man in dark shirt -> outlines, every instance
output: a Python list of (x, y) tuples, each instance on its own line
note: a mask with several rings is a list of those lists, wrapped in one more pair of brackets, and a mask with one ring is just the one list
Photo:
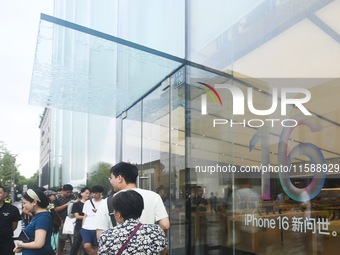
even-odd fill
[(5, 202), (5, 199), (7, 195), (7, 193), (4, 187), (0, 186), (0, 255), (14, 255), (13, 250), (15, 247), (13, 239), (13, 233), (14, 231), (17, 227), (18, 223), (21, 219), (20, 213), (17, 207)]
[[(75, 197), (72, 192), (73, 190), (73, 186), (69, 184), (64, 184), (61, 193), (62, 194), (57, 196), (56, 200), (54, 202), (55, 206), (55, 210), (58, 214), (61, 219), (62, 223), (64, 222), (67, 215), (67, 208), (70, 203), (74, 202)], [(58, 251), (58, 255), (62, 255), (64, 251), (65, 243), (67, 239), (71, 240), (71, 236), (67, 234), (62, 234), (62, 230), (63, 226), (63, 223), (59, 231)]]

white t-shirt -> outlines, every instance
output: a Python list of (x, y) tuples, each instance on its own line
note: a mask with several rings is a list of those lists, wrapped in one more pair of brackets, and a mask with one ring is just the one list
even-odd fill
[[(146, 224), (153, 224), (160, 220), (168, 217), (168, 214), (161, 198), (160, 195), (152, 191), (138, 188), (132, 189), (137, 192), (143, 197), (144, 205), (144, 209), (140, 218), (140, 222)], [(95, 216), (95, 223), (96, 229), (105, 230), (109, 229), (113, 227), (109, 216), (107, 204), (107, 199), (105, 199), (103, 203), (102, 202)], [(120, 192), (116, 193), (117, 194)]]
[(95, 216), (98, 212), (99, 211), (98, 208), (100, 208), (102, 203), (103, 205), (104, 203), (104, 199), (99, 200), (101, 201), (95, 201), (93, 198), (92, 201), (95, 207), (95, 209), (97, 209), (97, 211), (95, 212), (90, 200), (87, 200), (84, 204), (82, 213), (86, 214), (86, 218), (84, 222), (83, 223), (82, 228), (89, 230), (96, 230), (97, 228), (95, 222)]

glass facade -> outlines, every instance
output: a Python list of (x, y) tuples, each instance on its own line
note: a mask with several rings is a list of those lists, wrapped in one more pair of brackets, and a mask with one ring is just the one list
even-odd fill
[[(340, 122), (338, 98), (339, 67), (337, 63), (340, 55), (339, 39), (340, 29), (336, 11), (340, 10), (339, 1), (226, 1), (167, 1), (163, 4), (151, 0), (147, 1), (111, 1), (112, 13), (117, 13), (117, 19), (107, 26), (102, 21), (111, 12), (106, 9), (101, 20), (98, 16), (107, 5), (103, 2), (92, 11), (90, 2), (77, 8), (78, 1), (57, 1), (60, 20), (43, 15), (32, 82), (31, 103), (63, 109), (52, 114), (53, 140), (51, 166), (63, 165), (63, 169), (54, 169), (55, 180), (62, 173), (66, 180), (85, 177), (90, 162), (96, 162), (103, 151), (95, 151), (99, 146), (90, 144), (105, 140), (105, 136), (115, 134), (116, 162), (123, 160), (136, 164), (139, 169), (139, 187), (159, 192), (169, 213), (171, 227), (169, 233), (169, 254), (336, 254), (340, 247), (340, 190), (339, 179), (340, 149), (337, 139), (340, 135)], [(96, 115), (104, 115), (106, 121), (115, 119), (115, 129), (108, 128), (97, 138)], [(79, 13), (80, 9), (90, 11), (94, 22)], [(46, 57), (46, 51), (55, 54), (51, 59)], [(74, 173), (75, 168), (87, 170)], [(105, 143), (107, 149), (114, 143)]]
[[(333, 117), (340, 109), (335, 104), (328, 108), (326, 101), (334, 101), (338, 79), (240, 79), (218, 72), (210, 72), (187, 65), (166, 80), (121, 116), (122, 126), (122, 143), (117, 146), (122, 149), (122, 160), (134, 163), (140, 168), (139, 187), (156, 191), (161, 195), (168, 210), (172, 225), (169, 234), (172, 254), (266, 254), (335, 254), (339, 239), (339, 166), (340, 162), (336, 142), (332, 140), (340, 127)], [(217, 94), (204, 85), (212, 85)], [(245, 99), (242, 107), (237, 101)]]

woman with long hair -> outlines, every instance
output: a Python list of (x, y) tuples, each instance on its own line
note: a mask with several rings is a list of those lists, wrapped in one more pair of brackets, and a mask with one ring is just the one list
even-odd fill
[(48, 209), (49, 203), (48, 199), (41, 189), (28, 189), (26, 193), (23, 196), (23, 206), (26, 210), (34, 215), (30, 223), (26, 227), (23, 231), (26, 236), (25, 240), (21, 240), (17, 241), (17, 246), (14, 250), (15, 253), (19, 253), (22, 252), (22, 255), (53, 255), (55, 254), (52, 248), (51, 243), (51, 236), (53, 232), (58, 230), (59, 220), (60, 220), (54, 211)]

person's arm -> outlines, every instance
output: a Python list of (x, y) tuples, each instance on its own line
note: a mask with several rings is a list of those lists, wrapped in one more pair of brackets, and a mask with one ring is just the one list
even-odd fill
[(71, 202), (70, 200), (69, 202), (59, 206), (55, 207), (55, 211), (58, 212), (62, 211), (63, 210), (68, 207), (68, 206)]
[(47, 231), (44, 229), (37, 229), (35, 232), (35, 240), (31, 242), (25, 243), (21, 241), (19, 241), (17, 242), (17, 246), (14, 250), (15, 253), (20, 253), (22, 249), (38, 249), (42, 248), (45, 244), (46, 237)]
[(84, 216), (79, 214), (78, 212), (75, 212), (74, 215), (77, 220), (83, 220)]
[(96, 231), (96, 236), (97, 240), (100, 240), (100, 237), (102, 233), (104, 230), (100, 229), (97, 228)]
[(87, 217), (87, 214), (85, 212), (84, 215), (82, 219), (82, 225), (84, 225), (84, 223)]
[(158, 221), (157, 224), (162, 228), (164, 232), (168, 230), (170, 227), (170, 222), (168, 217), (164, 218)]
[(168, 249), (166, 247), (164, 250), (160, 252), (160, 255), (167, 255)]
[(15, 231), (18, 225), (18, 222), (12, 222), (12, 230)]
[(155, 223), (159, 225), (163, 230), (164, 232), (168, 230), (170, 227), (170, 223), (166, 209), (162, 200), (160, 196), (157, 193), (157, 204), (155, 210), (155, 218), (156, 222)]
[(99, 240), (101, 233), (105, 230), (109, 229), (113, 227), (109, 216), (107, 204), (107, 200), (105, 199), (99, 206), (94, 218), (96, 229), (96, 234), (97, 240)]

